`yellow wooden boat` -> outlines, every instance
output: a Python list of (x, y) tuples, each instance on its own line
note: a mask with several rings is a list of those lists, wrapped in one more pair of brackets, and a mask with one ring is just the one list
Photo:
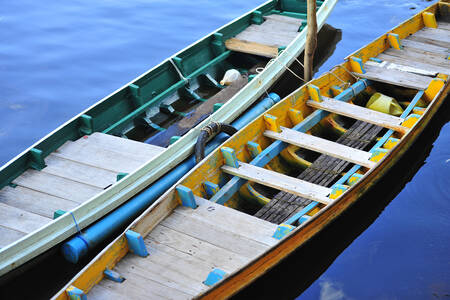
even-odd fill
[[(348, 57), (345, 62), (318, 78), (301, 87), (235, 134), (218, 149), (209, 155), (154, 203), (56, 295), (55, 299), (152, 298), (164, 299), (187, 298), (219, 299), (231, 296), (263, 274), (316, 234), (362, 196), (395, 164), (421, 133), (446, 99), (449, 92), (450, 3), (439, 1)], [(210, 131), (218, 125), (212, 125), (204, 131)]]

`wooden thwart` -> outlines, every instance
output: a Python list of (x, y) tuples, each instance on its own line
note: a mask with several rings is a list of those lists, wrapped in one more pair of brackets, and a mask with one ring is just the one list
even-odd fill
[(363, 166), (370, 168), (374, 167), (375, 163), (369, 160), (371, 156), (371, 153), (360, 150), (350, 147), (308, 134), (303, 133), (287, 128), (282, 127), (282, 131), (279, 133), (266, 130), (264, 133), (265, 136), (285, 142), (299, 147), (318, 152)]
[(235, 168), (223, 165), (222, 170), (227, 173), (251, 181), (280, 190), (325, 204), (329, 204), (331, 200), (327, 196), (331, 193), (331, 189), (317, 185), (279, 173), (245, 163), (239, 162), (239, 168)]
[(351, 104), (322, 96), (323, 101), (319, 102), (310, 100), (307, 103), (308, 105), (317, 109), (320, 109), (359, 120), (376, 125), (394, 130), (402, 133), (406, 133), (407, 128), (400, 125), (404, 120), (404, 119), (369, 109), (356, 105)]
[(383, 68), (369, 65), (366, 64), (364, 67), (367, 72), (363, 74), (357, 73), (352, 73), (361, 78), (365, 78), (371, 80), (381, 82), (395, 85), (418, 90), (425, 90), (433, 79), (430, 77), (415, 74), (396, 70)]
[(240, 40), (235, 38), (230, 38), (225, 43), (227, 49), (234, 51), (252, 54), (272, 58), (276, 57), (278, 54), (278, 47), (274, 46), (269, 46), (257, 43)]

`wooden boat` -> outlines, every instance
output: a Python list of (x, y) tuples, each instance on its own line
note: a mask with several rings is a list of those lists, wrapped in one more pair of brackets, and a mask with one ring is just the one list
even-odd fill
[[(61, 126), (33, 145), (0, 169), (0, 276), (43, 252), (87, 226), (122, 204), (191, 154), (199, 130), (211, 121), (230, 122), (252, 105), (276, 80), (303, 50), (306, 33), (306, 1), (273, 0), (238, 18), (166, 60), (159, 65), (114, 92)], [(318, 24), (321, 28), (337, 0), (318, 1)], [(240, 77), (228, 86), (221, 85), (219, 81), (229, 69), (238, 69)], [(262, 66), (262, 72), (256, 74), (256, 68)]]
[[(115, 298), (153, 298), (170, 299), (187, 298), (220, 299), (231, 296), (263, 274), (321, 230), (370, 189), (399, 159), (421, 133), (448, 96), (450, 67), (447, 50), (450, 46), (449, 2), (439, 2), (426, 9), (348, 57), (346, 61), (325, 74), (301, 87), (239, 131), (206, 158), (154, 203), (56, 295), (54, 299), (66, 299), (77, 296), (92, 299)], [(289, 165), (279, 156), (290, 144), (317, 153), (305, 169), (293, 168), (287, 172)], [(381, 97), (378, 93), (395, 98), (404, 105), (399, 116), (364, 107)], [(346, 116), (345, 126), (337, 136), (317, 125), (330, 115)], [(388, 109), (395, 108), (392, 98)]]

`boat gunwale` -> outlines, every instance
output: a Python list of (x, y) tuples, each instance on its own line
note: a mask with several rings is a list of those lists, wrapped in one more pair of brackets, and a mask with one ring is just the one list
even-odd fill
[[(78, 232), (78, 228), (83, 229), (115, 209), (166, 173), (165, 169), (171, 169), (181, 162), (191, 154), (196, 139), (202, 127), (214, 121), (227, 122), (235, 118), (244, 111), (262, 95), (266, 89), (272, 85), (283, 73), (285, 65), (290, 65), (304, 48), (304, 43), (296, 43), (306, 37), (307, 24), (297, 36), (275, 60), (280, 64), (273, 63), (266, 67), (265, 71), (258, 75), (217, 111), (193, 128), (175, 143), (169, 146), (165, 151), (143, 164), (135, 171), (105, 190), (65, 214), (8, 245), (0, 249), (0, 276), (14, 269)], [(105, 101), (110, 97), (130, 84), (143, 77), (158, 67), (185, 50), (206, 39), (227, 26), (249, 15), (263, 6), (270, 4), (274, 0), (269, 0), (252, 10), (236, 18), (208, 35), (186, 47), (135, 79), (110, 94), (66, 122), (31, 146), (0, 168), (0, 172), (42, 142), (73, 122), (90, 109)], [(338, 0), (325, 0), (317, 12), (318, 24), (319, 31)], [(164, 156), (171, 157), (172, 153), (177, 153), (177, 159), (173, 159), (169, 164), (159, 163), (156, 161), (164, 161)], [(250, 99), (246, 104), (233, 107), (241, 96)], [(244, 92), (251, 93), (251, 97), (245, 96)], [(251, 88), (258, 90), (252, 94)], [(75, 225), (73, 218), (78, 221)], [(182, 145), (181, 141), (188, 141)], [(290, 51), (295, 52), (293, 56)], [(298, 48), (293, 50), (294, 46)]]

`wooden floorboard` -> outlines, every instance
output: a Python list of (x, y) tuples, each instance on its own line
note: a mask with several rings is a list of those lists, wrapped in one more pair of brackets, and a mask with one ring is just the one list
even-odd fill
[(100, 168), (118, 173), (120, 172), (131, 173), (137, 169), (145, 163), (145, 161), (134, 158), (132, 154), (124, 154), (113, 151), (103, 149), (91, 144), (79, 144), (69, 141), (54, 152), (54, 155), (70, 160), (95, 167)]
[(399, 57), (407, 61), (410, 61), (410, 65), (413, 66), (415, 65), (415, 62), (418, 62), (430, 65), (439, 66), (443, 66), (441, 67), (445, 70), (441, 73), (447, 74), (450, 67), (450, 62), (445, 55), (438, 55), (430, 54), (430, 52), (424, 51), (417, 51), (405, 49), (401, 50), (391, 48), (386, 50), (383, 54), (391, 55), (394, 56)]
[(401, 41), (402, 45), (405, 46), (405, 49), (412, 48), (416, 49), (435, 53), (444, 55), (448, 53), (448, 49), (444, 47), (434, 45), (417, 41), (405, 39)]
[(443, 41), (434, 39), (428, 36), (421, 36), (414, 34), (406, 38), (406, 40), (410, 40), (420, 42), (437, 46), (446, 48), (450, 48), (450, 43)]
[(97, 187), (101, 189), (105, 189), (115, 183), (117, 179), (117, 173), (77, 162), (60, 157), (53, 154), (51, 154), (45, 158), (46, 167), (40, 171), (81, 183)]
[[(425, 63), (418, 61), (412, 63), (411, 60), (406, 59), (396, 56), (394, 56), (382, 53), (376, 57), (384, 61), (394, 63), (404, 67), (401, 71), (411, 72), (414, 73), (434, 77), (438, 73), (448, 74), (449, 70), (443, 67)], [(386, 65), (387, 70), (392, 68), (390, 65)]]
[(29, 169), (13, 181), (14, 184), (57, 197), (73, 201), (78, 203), (82, 203), (88, 200), (95, 195), (103, 191), (103, 189), (84, 184), (70, 180), (61, 177), (31, 169)]
[(450, 23), (441, 21), (440, 21), (438, 22), (437, 22), (439, 30), (440, 29), (446, 30), (450, 31)]
[(1, 203), (0, 204), (0, 226), (15, 230), (24, 233), (29, 233), (49, 223), (51, 219), (35, 214)]
[(27, 234), (10, 228), (4, 227), (0, 225), (0, 248), (2, 248), (18, 240), (24, 236)]
[(363, 74), (357, 73), (353, 73), (358, 77), (380, 82), (391, 84), (408, 88), (419, 90), (423, 90), (427, 88), (432, 79), (432, 78), (411, 73), (394, 70), (389, 70), (384, 68), (368, 65), (366, 64), (364, 67), (367, 72)]
[(165, 151), (165, 148), (132, 140), (130, 139), (126, 139), (98, 132), (96, 132), (88, 136), (85, 136), (74, 142), (82, 145), (89, 144), (107, 150), (120, 153), (124, 155), (132, 155), (136, 159), (140, 161), (148, 161)]
[[(258, 211), (254, 216), (276, 224), (280, 224), (309, 204), (311, 200), (300, 197), (284, 192), (279, 192), (272, 200)], [(341, 175), (341, 172), (351, 163), (326, 155), (322, 155), (315, 160), (311, 166), (303, 171), (297, 178), (327, 187)], [(344, 145), (358, 149), (363, 149), (372, 142), (373, 142), (376, 136), (383, 128), (381, 127), (360, 121), (356, 121), (336, 142)]]
[(374, 162), (370, 161), (371, 153), (352, 148), (332, 141), (308, 134), (300, 132), (287, 128), (282, 128), (280, 133), (268, 130), (264, 131), (265, 136), (275, 139), (303, 148), (338, 158), (370, 168), (374, 167)]
[(0, 203), (1, 203), (27, 211), (48, 218), (52, 219), (55, 211), (58, 210), (68, 211), (80, 205), (76, 202), (42, 193), (25, 187), (18, 186), (14, 188), (8, 186), (0, 190)]
[(311, 101), (311, 100), (307, 102), (308, 105), (317, 109), (321, 109), (358, 120), (359, 120), (390, 129), (404, 133), (406, 132), (406, 128), (399, 125), (404, 121), (404, 119), (384, 113), (372, 110), (367, 108), (352, 104), (326, 97), (322, 97), (323, 102)]

